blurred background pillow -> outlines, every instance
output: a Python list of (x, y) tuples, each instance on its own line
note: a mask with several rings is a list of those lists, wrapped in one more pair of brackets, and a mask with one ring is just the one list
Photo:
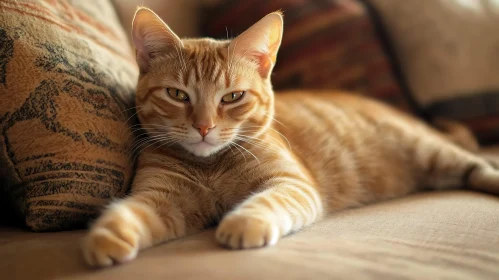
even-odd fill
[(469, 126), (485, 145), (499, 142), (499, 0), (413, 0), (409, 1), (391, 0), (368, 0), (380, 16), (381, 21), (388, 34), (389, 41), (392, 46), (410, 90), (425, 115), (431, 118), (440, 117), (457, 120)]

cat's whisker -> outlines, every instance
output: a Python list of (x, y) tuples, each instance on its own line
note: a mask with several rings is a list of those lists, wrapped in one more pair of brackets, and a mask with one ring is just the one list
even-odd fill
[[(165, 135), (169, 133), (181, 133), (181, 131), (170, 131), (158, 130), (156, 126), (151, 126), (149, 131), (147, 129), (140, 127), (142, 128), (131, 129), (131, 132), (128, 133), (127, 138), (128, 139), (129, 138), (131, 134), (135, 134), (134, 138), (130, 140), (132, 143), (138, 139), (146, 135), (151, 134), (163, 134)], [(163, 126), (158, 126), (161, 128), (163, 128)], [(136, 134), (139, 133), (141, 134)]]
[(229, 142), (229, 145), (228, 146), (234, 156), (235, 156), (235, 155), (234, 151), (233, 151), (231, 146)]
[[(257, 137), (247, 135), (238, 133), (235, 137), (242, 137), (247, 139), (251, 139), (251, 140), (259, 143), (263, 143), (264, 145), (265, 146), (269, 144), (274, 145), (271, 143), (266, 142), (268, 141), (264, 141), (264, 140)], [(266, 135), (269, 137), (270, 137), (278, 142), (278, 139), (270, 135)]]
[(274, 152), (276, 152), (272, 150), (257, 144), (257, 143), (252, 142), (247, 140), (248, 139), (240, 138), (234, 138), (241, 143), (245, 143), (255, 147), (259, 149), (266, 150)]
[(272, 146), (268, 146), (267, 147), (268, 143), (264, 142), (259, 139), (257, 139), (261, 141), (260, 142), (256, 141), (255, 140), (242, 137), (235, 137), (235, 139), (249, 144), (261, 149), (265, 151), (270, 151), (279, 154), (281, 150), (276, 147), (272, 144), (270, 145)]
[(148, 138), (145, 135), (149, 134), (147, 133), (143, 133), (141, 134), (136, 136), (128, 142), (131, 143), (132, 147), (141, 141)]
[(245, 160), (245, 164), (247, 161), (247, 160), (244, 154), (235, 144), (236, 143), (232, 141), (229, 143), (229, 147), (230, 145), (234, 145), (234, 146), (241, 154)]
[(136, 152), (133, 161), (146, 149), (151, 146), (159, 143), (164, 142), (167, 144), (172, 142), (178, 142), (174, 140), (176, 139), (174, 138), (159, 138), (157, 139), (151, 139), (154, 140), (147, 143), (151, 143), (150, 144), (144, 147), (139, 151)]
[(150, 132), (145, 132), (138, 135), (133, 138), (132, 141), (133, 142), (138, 141), (143, 139), (141, 138), (146, 138), (146, 135), (148, 135), (152, 137), (164, 135), (167, 135), (167, 133), (159, 131), (152, 131)]
[(124, 123), (125, 124), (127, 124), (130, 119), (131, 119), (141, 111), (145, 109), (146, 108), (142, 107), (129, 117)]
[(180, 133), (186, 133), (186, 131), (182, 129), (169, 127), (165, 126), (143, 126), (143, 127), (136, 128), (138, 127), (132, 129), (132, 132), (135, 133), (142, 131), (158, 132), (167, 133), (173, 132)]
[[(162, 134), (172, 133), (185, 134), (185, 131), (182, 129), (169, 126), (165, 125), (153, 124), (146, 124), (142, 125), (139, 124), (131, 126), (131, 130), (132, 131), (127, 134), (127, 139), (129, 138), (131, 134), (135, 134), (141, 131), (146, 131), (146, 133), (139, 134), (142, 135), (147, 134), (147, 132), (152, 133), (164, 133)], [(136, 135), (135, 137), (132, 141), (136, 139), (137, 137)], [(141, 126), (138, 129), (137, 126)], [(161, 131), (160, 128), (164, 128)], [(158, 130), (156, 131), (153, 130)]]
[[(287, 144), (291, 149), (291, 145), (287, 138), (281, 133), (275, 129), (270, 127), (268, 129), (274, 130), (277, 133), (287, 142)], [(245, 132), (251, 132), (255, 133), (259, 131), (260, 130), (248, 129), (242, 129), (238, 131), (238, 133)], [(276, 138), (270, 135), (267, 136), (271, 137), (277, 140)], [(248, 128), (253, 128), (251, 127), (245, 127)], [(260, 127), (254, 127), (257, 128), (262, 128)]]
[(176, 140), (174, 139), (170, 140), (165, 142), (167, 143), (165, 143), (161, 145), (160, 145), (153, 150), (153, 152), (162, 147), (165, 145), (168, 145), (167, 148), (174, 144), (178, 142), (178, 140), (174, 141)]
[(167, 131), (165, 130), (161, 130), (159, 129), (164, 127), (149, 126), (151, 127), (148, 126), (144, 127), (136, 127), (131, 129), (131, 133), (135, 134), (141, 132), (141, 131), (153, 133), (167, 133)]
[(144, 128), (147, 127), (160, 127), (165, 129), (166, 130), (174, 130), (172, 129), (180, 130), (184, 130), (184, 129), (167, 125), (157, 124), (140, 124), (138, 125), (134, 125), (131, 127), (135, 127), (140, 126)]
[[(285, 137), (282, 133), (275, 129), (271, 127), (266, 128), (269, 129), (270, 129), (274, 131), (280, 135), (287, 143), (289, 147), (290, 149), (291, 147), (291, 145), (289, 141), (286, 136)], [(244, 127), (247, 128), (264, 128), (260, 126), (250, 126), (248, 127)], [(257, 131), (249, 130), (240, 130), (243, 132), (255, 132)]]
[[(133, 107), (126, 109), (121, 112), (121, 114), (123, 114), (128, 111), (139, 108), (141, 108), (135, 112), (135, 113), (128, 117), (126, 121), (124, 122), (124, 126), (121, 132), (120, 133), (120, 137), (123, 137), (124, 133), (132, 126), (127, 126), (128, 121), (136, 115), (139, 111), (143, 109), (143, 106), (137, 106)], [(129, 133), (127, 136), (128, 139), (129, 135)]]
[(167, 138), (165, 139), (154, 139), (157, 140), (140, 150), (141, 151), (137, 153), (133, 160), (134, 161), (144, 150), (153, 145), (163, 142), (165, 142), (154, 149), (153, 152), (159, 148), (163, 147), (164, 145), (168, 145), (167, 148), (179, 141), (174, 138)]
[(148, 137), (144, 137), (144, 138), (137, 141), (135, 145), (136, 146), (140, 144), (138, 143), (152, 139), (160, 138), (165, 137), (174, 137), (174, 135), (162, 134), (159, 134), (155, 135), (149, 135)]
[(126, 127), (130, 129), (137, 127), (137, 126), (141, 126), (140, 122), (139, 124), (138, 122), (137, 124)]
[(120, 112), (123, 113), (124, 113), (130, 110), (137, 109), (137, 108), (141, 108), (144, 106), (133, 106), (135, 107), (131, 107)]
[(149, 139), (148, 141), (144, 141), (141, 145), (136, 147), (132, 152), (133, 155), (139, 155), (143, 150), (149, 146), (149, 144), (153, 144), (157, 143), (161, 141), (168, 141), (171, 139)]
[(139, 123), (134, 125), (129, 126), (129, 128), (131, 128), (139, 126), (156, 126), (168, 128), (176, 128), (168, 125), (156, 124), (147, 124)]
[(260, 165), (260, 160), (252, 153), (248, 150), (242, 146), (234, 142), (232, 142), (233, 144), (241, 148), (247, 152), (255, 158)]
[(288, 127), (287, 126), (283, 124), (283, 123), (279, 121), (275, 118), (274, 117), (267, 113), (263, 112), (263, 114), (269, 117), (276, 122), (284, 127)]
[[(257, 137), (241, 134), (241, 133), (246, 132), (252, 132), (248, 130), (244, 131), (239, 131), (237, 134), (237, 135), (249, 137), (253, 139), (258, 140), (265, 143), (267, 143), (263, 141), (263, 140)], [(278, 142), (280, 142), (279, 139), (276, 138), (272, 136), (267, 134), (266, 136), (271, 138), (277, 141)]]
[(147, 138), (143, 139), (140, 140), (139, 143), (135, 144), (133, 148), (133, 151), (134, 153), (142, 147), (147, 144), (153, 142), (157, 140), (165, 140), (174, 139), (175, 137), (176, 136), (164, 135), (158, 135), (156, 136), (151, 136)]
[[(126, 130), (130, 129), (129, 128), (127, 125), (128, 121), (131, 119), (141, 111), (145, 109), (143, 106), (142, 108), (138, 110), (127, 119), (124, 123), (124, 124), (126, 127), (126, 129), (125, 129), (121, 132), (120, 137), (123, 137)], [(127, 136), (128, 139), (130, 137), (130, 133), (128, 133)]]

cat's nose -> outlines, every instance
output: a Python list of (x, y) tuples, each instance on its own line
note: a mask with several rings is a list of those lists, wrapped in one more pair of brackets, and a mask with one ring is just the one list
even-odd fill
[(209, 131), (215, 127), (215, 125), (196, 124), (195, 125), (195, 122), (192, 126), (197, 129), (202, 137), (205, 137), (209, 132)]

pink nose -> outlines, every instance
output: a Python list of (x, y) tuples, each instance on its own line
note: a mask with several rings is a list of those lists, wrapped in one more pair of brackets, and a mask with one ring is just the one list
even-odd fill
[(214, 125), (212, 126), (205, 125), (193, 124), (193, 127), (199, 130), (200, 135), (203, 137), (204, 137), (208, 134), (211, 129), (215, 127)]

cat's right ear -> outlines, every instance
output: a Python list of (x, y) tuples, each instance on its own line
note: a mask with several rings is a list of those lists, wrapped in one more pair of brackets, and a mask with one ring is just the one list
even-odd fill
[(148, 72), (150, 64), (150, 61), (159, 55), (164, 55), (171, 51), (176, 51), (176, 48), (182, 48), (183, 45), (179, 37), (150, 9), (141, 7), (135, 13), (132, 25), (132, 37), (136, 52), (136, 57), (139, 68), (142, 74)]

